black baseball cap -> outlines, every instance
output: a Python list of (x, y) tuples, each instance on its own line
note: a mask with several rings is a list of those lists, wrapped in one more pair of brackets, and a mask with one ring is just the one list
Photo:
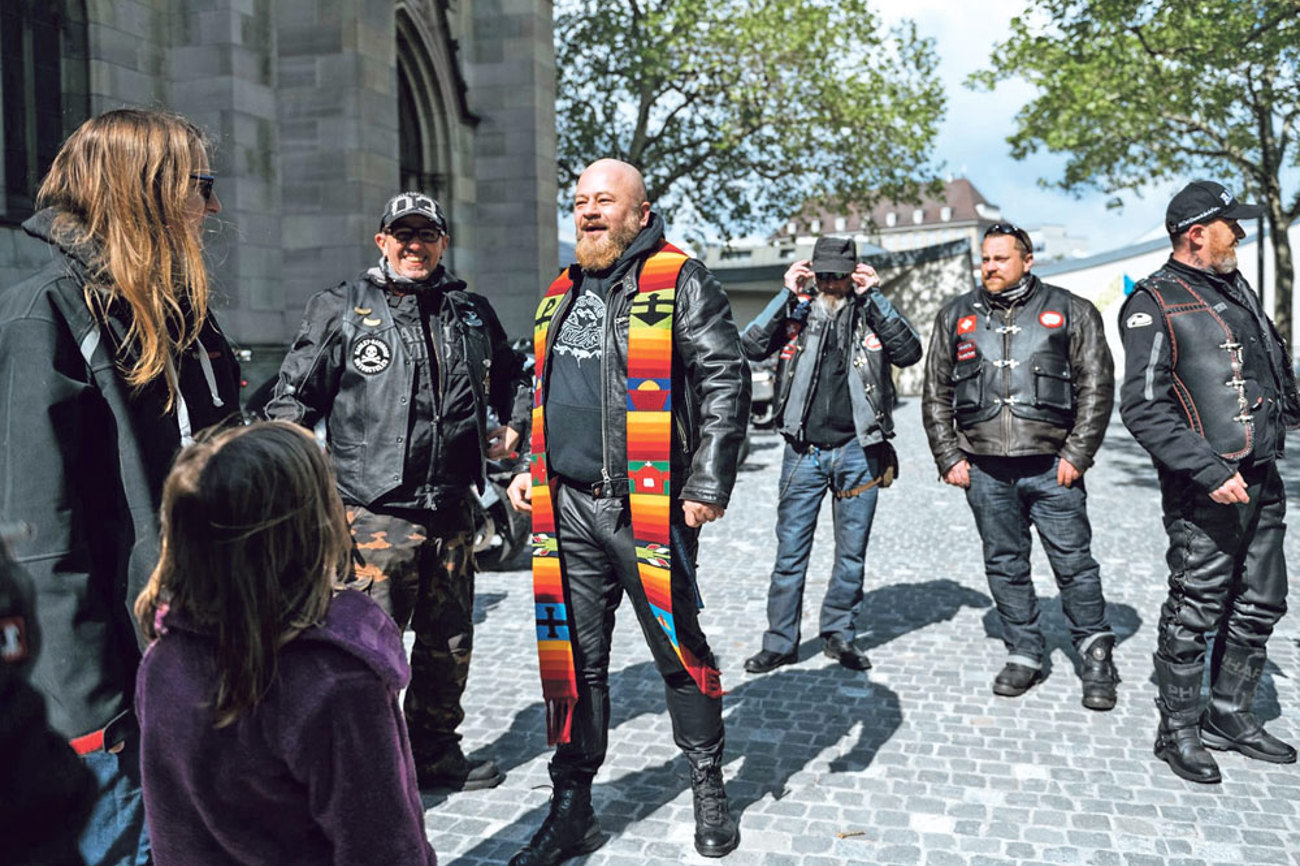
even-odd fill
[(820, 237), (815, 243), (810, 268), (816, 273), (852, 273), (857, 265), (856, 247), (852, 238), (832, 237)]
[(1179, 235), (1195, 224), (1206, 224), (1216, 219), (1246, 219), (1261, 216), (1262, 208), (1258, 205), (1240, 203), (1224, 186), (1212, 181), (1201, 180), (1191, 182), (1172, 198), (1166, 212), (1166, 230), (1171, 235)]
[(407, 191), (394, 196), (387, 203), (381, 218), (380, 229), (384, 229), (397, 220), (410, 215), (419, 215), (429, 220), (443, 234), (448, 233), (445, 217), (439, 205), (432, 197), (419, 192)]

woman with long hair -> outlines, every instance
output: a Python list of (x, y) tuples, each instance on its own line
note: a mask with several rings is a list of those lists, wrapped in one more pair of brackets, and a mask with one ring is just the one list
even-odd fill
[(130, 109), (107, 112), (84, 123), (64, 142), (38, 192), (39, 210), (23, 228), (48, 248), (48, 262), (35, 275), (0, 292), (0, 516), (34, 526), (35, 537), (16, 552), (36, 584), (37, 619), (46, 642), (32, 679), (46, 698), (52, 727), (65, 736), (100, 780), (100, 797), (81, 841), (81, 853), (90, 864), (147, 863), (148, 843), (139, 784), (138, 732), (131, 707), (140, 651), (130, 607), (158, 559), (156, 515), (163, 481), (176, 451), (198, 431), (237, 411), (238, 366), (209, 309), (209, 281), (201, 253), (204, 219), (220, 211), (203, 133), (186, 119), (162, 112)]
[(181, 452), (162, 494), (162, 556), (135, 608), (142, 632), (152, 640), (140, 669), (135, 703), (141, 726), (144, 797), (157, 866), (241, 863), (432, 865), (436, 861), (423, 827), (423, 811), (398, 693), (411, 679), (399, 630), (385, 612), (365, 594), (344, 591), (331, 600), (332, 588), (350, 569), (351, 537), (329, 464), (310, 434), (291, 423), (272, 421), (224, 431)]

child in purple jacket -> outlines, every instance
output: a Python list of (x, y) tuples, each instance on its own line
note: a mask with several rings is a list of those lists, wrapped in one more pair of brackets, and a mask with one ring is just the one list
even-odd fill
[(328, 463), (308, 434), (290, 423), (264, 422), (226, 431), (181, 452), (162, 494), (162, 558), (134, 609), (145, 635), (153, 639), (139, 670), (135, 704), (141, 727), (144, 801), (156, 866), (220, 864), (436, 864), (435, 853), (426, 838), (410, 747), (397, 695), (410, 676), (398, 630), (390, 618), (366, 596), (348, 591), (332, 598), (332, 584), (349, 568), (350, 536)]

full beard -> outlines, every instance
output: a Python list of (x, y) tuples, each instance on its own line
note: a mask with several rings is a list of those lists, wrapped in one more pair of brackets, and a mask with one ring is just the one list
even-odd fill
[(821, 292), (815, 297), (814, 302), (818, 309), (829, 317), (834, 316), (844, 305), (847, 299), (847, 295), (838, 295), (825, 292)]
[(638, 220), (609, 226), (604, 235), (594, 240), (584, 234), (578, 240), (575, 247), (575, 256), (580, 267), (586, 272), (598, 273), (606, 270), (613, 266), (639, 233), (641, 228)]
[(1213, 271), (1220, 275), (1228, 275), (1234, 272), (1237, 268), (1237, 260), (1235, 249), (1229, 249), (1212, 262), (1211, 266)]

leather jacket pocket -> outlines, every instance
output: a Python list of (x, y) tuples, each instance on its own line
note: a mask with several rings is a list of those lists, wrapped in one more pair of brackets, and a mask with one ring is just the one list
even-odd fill
[(978, 359), (955, 364), (952, 371), (952, 376), (954, 391), (954, 409), (959, 412), (968, 412), (977, 410), (984, 404), (983, 391), (982, 360)]
[(1034, 405), (1068, 411), (1074, 409), (1073, 388), (1071, 380), (1071, 373), (1068, 361), (1052, 353), (1038, 353), (1031, 357), (1031, 370), (1033, 374)]

